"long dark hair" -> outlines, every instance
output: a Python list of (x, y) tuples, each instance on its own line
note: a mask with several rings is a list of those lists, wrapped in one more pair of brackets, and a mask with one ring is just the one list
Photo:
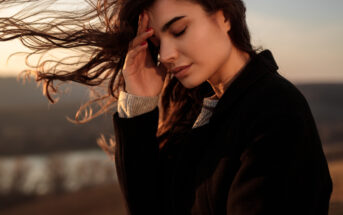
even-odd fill
[[(0, 41), (19, 39), (24, 45), (33, 51), (27, 57), (37, 54), (43, 55), (52, 49), (69, 49), (79, 54), (64, 59), (54, 60), (45, 60), (36, 65), (29, 65), (34, 69), (23, 71), (27, 74), (33, 71), (38, 82), (44, 82), (44, 93), (50, 101), (55, 102), (51, 94), (56, 92), (55, 81), (72, 81), (91, 86), (107, 86), (107, 93), (101, 94), (80, 108), (75, 117), (76, 122), (85, 122), (107, 111), (118, 99), (119, 92), (126, 86), (121, 72), (130, 41), (135, 38), (139, 14), (145, 9), (151, 6), (155, 0), (83, 0), (84, 6), (79, 8), (73, 11), (63, 11), (50, 8), (58, 0), (0, 0), (0, 6), (4, 8), (27, 3), (27, 7), (11, 17), (0, 18)], [(168, 75), (161, 95), (159, 125), (157, 135), (161, 147), (169, 140), (189, 131), (201, 109), (203, 98), (214, 93), (208, 83), (206, 82), (192, 89), (187, 89), (175, 78)], [(245, 15), (246, 9), (242, 0), (189, 0), (202, 6), (204, 10), (210, 14), (222, 9), (225, 17), (231, 21), (231, 29), (228, 33), (235, 47), (252, 55), (256, 53), (251, 44)], [(81, 119), (79, 114), (93, 103), (102, 104), (101, 108), (94, 114), (86, 115)], [(149, 48), (156, 63), (157, 61), (158, 51), (149, 41)]]

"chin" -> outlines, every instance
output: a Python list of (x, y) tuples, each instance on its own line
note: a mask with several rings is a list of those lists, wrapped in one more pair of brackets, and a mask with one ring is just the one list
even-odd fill
[(194, 80), (189, 80), (189, 77), (181, 80), (179, 80), (180, 82), (185, 88), (190, 89), (194, 88), (202, 84), (203, 82), (196, 81)]

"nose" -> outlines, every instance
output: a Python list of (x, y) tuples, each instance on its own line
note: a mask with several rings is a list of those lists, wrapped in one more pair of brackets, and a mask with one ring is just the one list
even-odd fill
[(170, 42), (162, 42), (161, 40), (160, 47), (159, 58), (160, 62), (166, 65), (174, 64), (175, 62), (178, 57), (178, 53), (176, 48), (174, 44)]

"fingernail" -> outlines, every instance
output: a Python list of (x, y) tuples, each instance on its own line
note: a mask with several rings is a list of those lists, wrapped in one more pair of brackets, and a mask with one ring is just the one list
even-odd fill
[(145, 41), (141, 43), (141, 46), (143, 46), (148, 42)]
[(152, 30), (152, 27), (150, 27), (145, 31), (147, 32)]

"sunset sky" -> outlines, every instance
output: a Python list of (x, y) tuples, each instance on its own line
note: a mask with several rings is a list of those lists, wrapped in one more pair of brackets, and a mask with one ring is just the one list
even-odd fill
[[(251, 33), (254, 46), (261, 46), (265, 49), (270, 49), (273, 53), (276, 60), (280, 68), (279, 72), (290, 80), (297, 83), (310, 82), (343, 82), (343, 0), (331, 0), (327, 1), (319, 0), (300, 0), (296, 1), (276, 0), (246, 0), (247, 12), (247, 20)], [(11, 42), (0, 42), (0, 76), (15, 76), (18, 72), (24, 68), (23, 57), (13, 57), (6, 66), (6, 60), (9, 55), (14, 52), (23, 50), (19, 43)], [(2, 11), (0, 17), (7, 13)]]

